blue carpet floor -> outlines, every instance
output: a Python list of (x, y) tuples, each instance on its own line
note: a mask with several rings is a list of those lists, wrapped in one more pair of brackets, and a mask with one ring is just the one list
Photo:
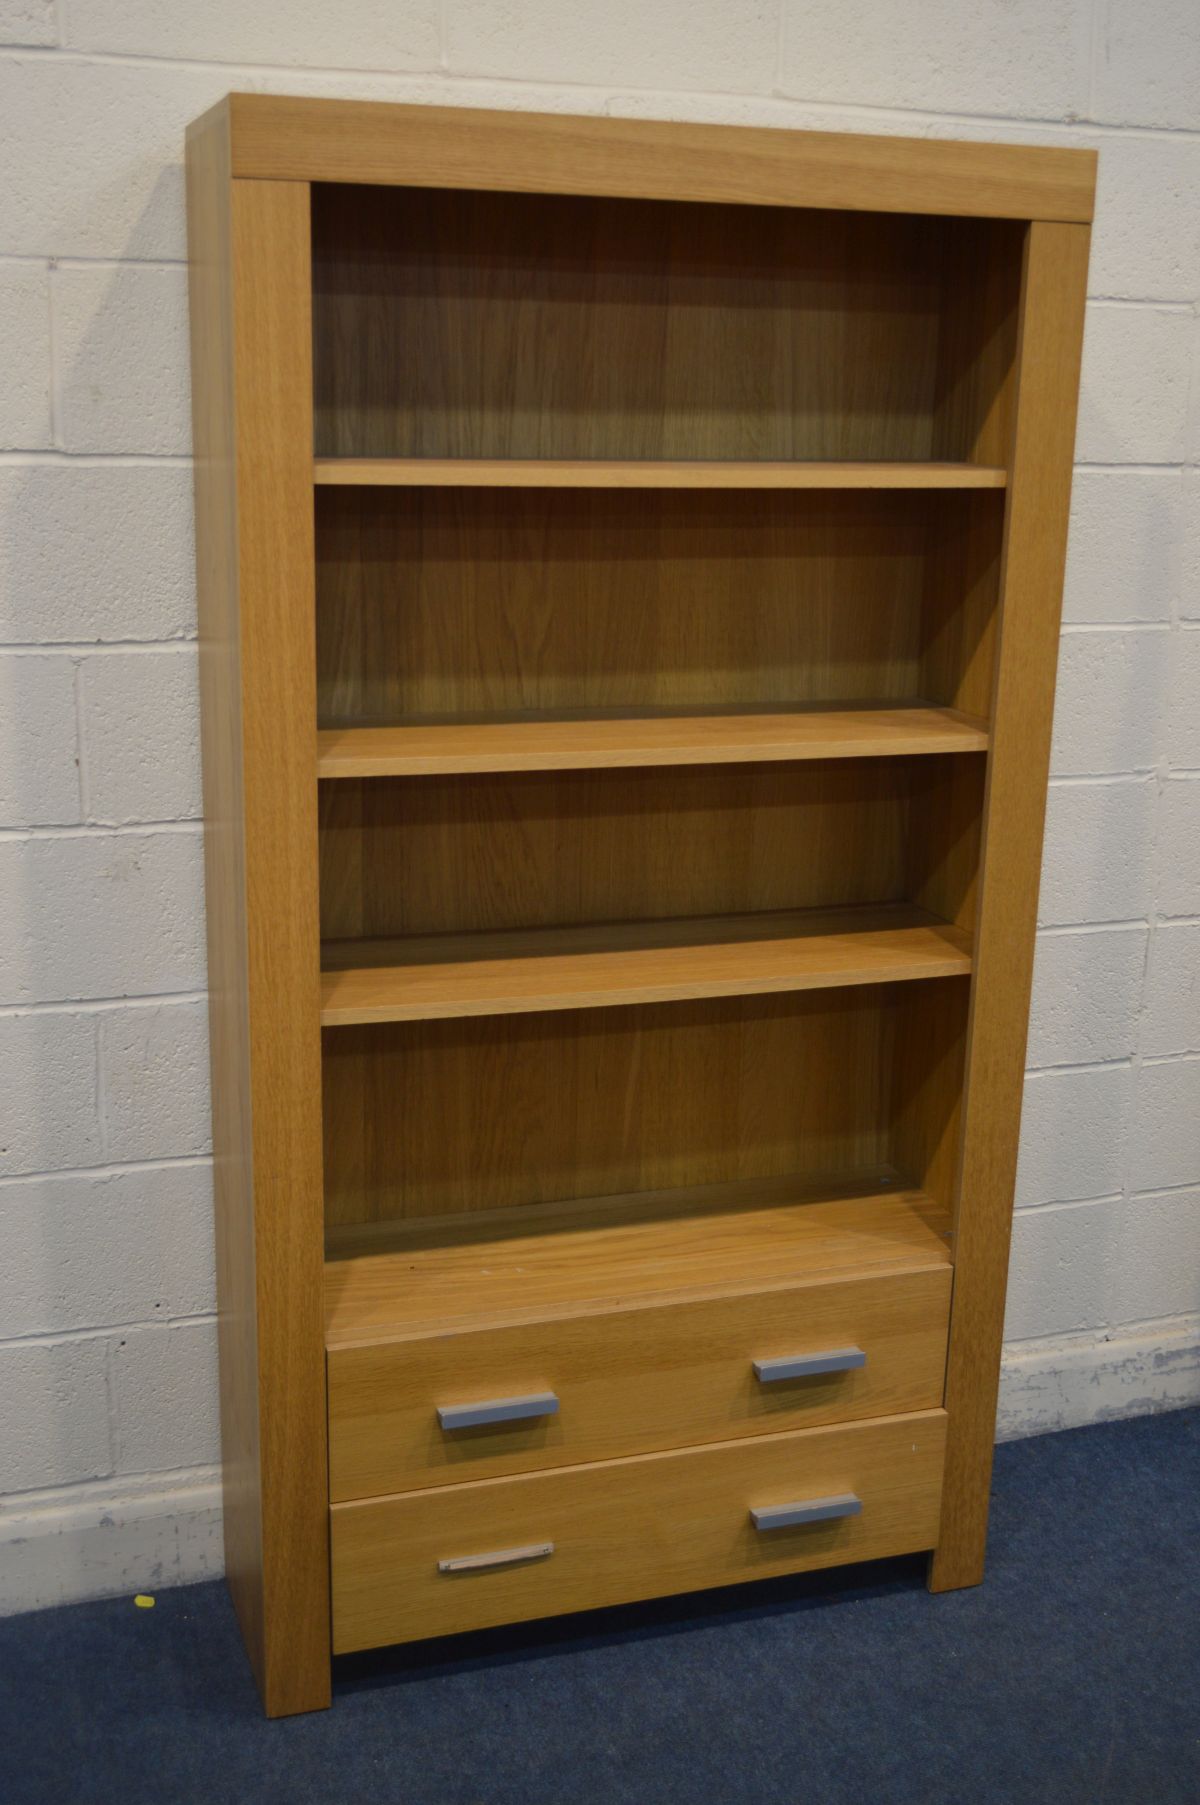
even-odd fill
[(0, 1621), (0, 1805), (631, 1805), (1137, 1805), (1196, 1805), (1200, 1798), (1200, 1411), (1192, 1410), (1008, 1444), (997, 1452), (989, 1575), (982, 1589), (932, 1598), (924, 1591), (924, 1561), (904, 1560), (584, 1616), (336, 1662), (333, 1711), (271, 1724), (261, 1719), (224, 1588), (213, 1583), (160, 1594), (153, 1612), (119, 1599)]

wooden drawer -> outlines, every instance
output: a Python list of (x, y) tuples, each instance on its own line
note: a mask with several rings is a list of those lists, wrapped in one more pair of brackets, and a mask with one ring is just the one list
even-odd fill
[[(331, 1497), (335, 1502), (763, 1433), (929, 1408), (942, 1404), (951, 1271), (946, 1267), (705, 1299), (330, 1349), (328, 1357)], [(438, 1408), (552, 1393), (559, 1403), (555, 1414), (451, 1431), (440, 1427)], [(866, 1356), (861, 1367), (779, 1381), (759, 1380), (753, 1362), (792, 1356), (818, 1356), (854, 1348)]]
[[(333, 1650), (343, 1652), (628, 1601), (931, 1548), (937, 1543), (946, 1415), (939, 1410), (833, 1428), (808, 1430), (338, 1505), (332, 1508)], [(859, 1514), (765, 1530), (755, 1529), (750, 1511), (852, 1497), (860, 1502)], [(494, 1565), (440, 1566), (523, 1550), (528, 1554)]]

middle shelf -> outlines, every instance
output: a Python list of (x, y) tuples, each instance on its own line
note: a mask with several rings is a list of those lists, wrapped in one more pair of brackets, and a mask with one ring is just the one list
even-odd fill
[(971, 967), (971, 935), (908, 903), (670, 920), (327, 942), (323, 948), (321, 1020), (324, 1027), (574, 1009), (899, 982), (967, 974)]
[(918, 489), (939, 490), (1004, 488), (1008, 479), (1005, 468), (964, 461), (876, 460), (870, 461), (671, 459), (360, 457), (318, 457), (314, 464), (314, 481), (317, 486), (453, 487), (668, 489)]
[(582, 710), (532, 718), (528, 715), (329, 728), (318, 731), (317, 766), (319, 778), (339, 779), (491, 772), (772, 762), (980, 752), (988, 747), (988, 723), (959, 709), (915, 701), (901, 704), (808, 705), (789, 708)]

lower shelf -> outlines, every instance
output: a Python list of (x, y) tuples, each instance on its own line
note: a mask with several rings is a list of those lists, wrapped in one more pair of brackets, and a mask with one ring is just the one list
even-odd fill
[(327, 943), (323, 950), (321, 1019), (324, 1026), (504, 1014), (784, 992), (965, 975), (971, 970), (971, 934), (911, 904), (900, 904), (505, 932)]
[(341, 1228), (328, 1237), (326, 1266), (326, 1342), (333, 1348), (470, 1328), (480, 1329), (627, 1307), (636, 1303), (749, 1292), (825, 1277), (848, 1277), (949, 1264), (947, 1214), (933, 1199), (886, 1168), (826, 1183), (783, 1176), (499, 1211)]
[[(333, 1648), (338, 1653), (932, 1548), (938, 1535), (945, 1436), (945, 1412), (933, 1410), (849, 1425), (775, 1435), (333, 1506), (332, 1515)], [(757, 1528), (751, 1514), (827, 1502), (840, 1513), (791, 1526)]]

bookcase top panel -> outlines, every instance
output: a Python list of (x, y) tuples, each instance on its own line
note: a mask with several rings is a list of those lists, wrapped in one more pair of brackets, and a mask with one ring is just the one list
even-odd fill
[(231, 175), (248, 178), (650, 198), (818, 208), (1084, 222), (1092, 218), (1097, 157), (1093, 150), (741, 127), (234, 93), (190, 129), (195, 131), (224, 120), (229, 133)]

